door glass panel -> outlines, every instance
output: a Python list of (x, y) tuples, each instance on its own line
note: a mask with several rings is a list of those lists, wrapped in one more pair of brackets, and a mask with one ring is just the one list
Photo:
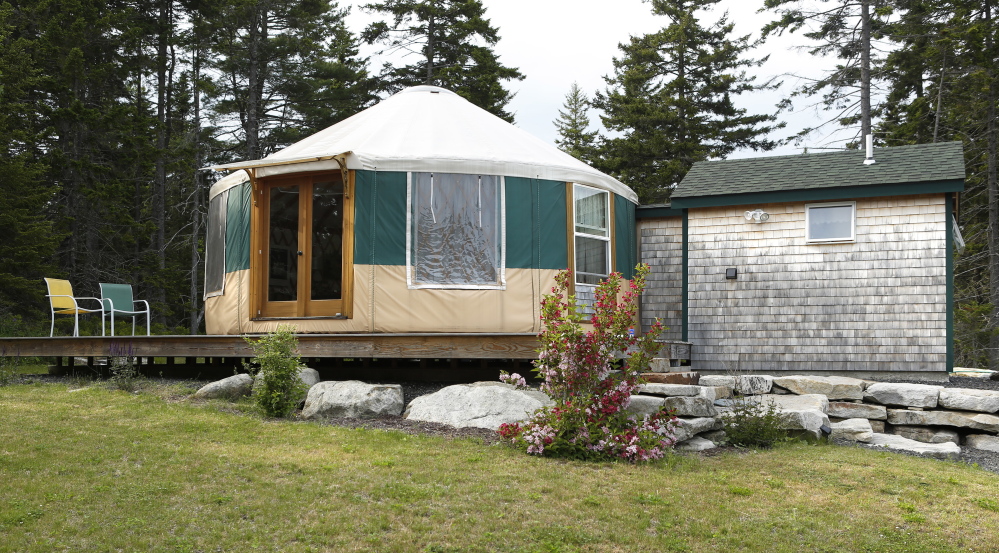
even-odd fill
[(338, 181), (314, 182), (313, 193), (312, 220), (312, 243), (311, 300), (329, 300), (342, 299), (342, 294), (343, 198), (343, 183)]
[(275, 187), (270, 189), (269, 275), (268, 282), (268, 301), (296, 301), (298, 282), (298, 252), (300, 247), (298, 242), (299, 210), (299, 190), (297, 186)]

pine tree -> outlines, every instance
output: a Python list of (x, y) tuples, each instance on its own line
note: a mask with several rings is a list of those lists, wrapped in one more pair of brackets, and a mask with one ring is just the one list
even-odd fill
[(31, 100), (32, 91), (39, 86), (41, 79), (30, 55), (30, 38), (14, 38), (11, 26), (12, 7), (7, 4), (0, 4), (0, 171), (4, 190), (0, 197), (0, 273), (0, 319), (9, 314), (38, 315), (37, 306), (43, 302), (44, 287), (40, 278), (55, 275), (54, 254), (60, 238), (45, 215), (54, 195), (54, 188), (43, 180), (46, 168), (37, 148), (38, 116), (37, 106)]
[(525, 77), (517, 69), (503, 66), (492, 49), (499, 40), (498, 29), (491, 26), (480, 0), (385, 0), (381, 2), (365, 5), (366, 9), (390, 15), (393, 23), (383, 21), (372, 24), (361, 35), (368, 44), (378, 42), (386, 45), (385, 53), (420, 56), (416, 63), (398, 66), (387, 63), (382, 77), (393, 91), (420, 84), (436, 85), (452, 90), (476, 105), (512, 123), (513, 115), (505, 110), (513, 95), (503, 87), (503, 81), (521, 80)]
[(707, 27), (699, 21), (697, 12), (717, 4), (719, 0), (651, 0), (653, 14), (668, 18), (669, 24), (660, 31), (632, 39), (621, 47), (624, 56), (614, 60), (614, 75), (606, 79), (609, 87), (596, 95), (594, 106), (603, 111), (602, 120), (605, 128), (622, 136), (602, 140), (598, 166), (632, 187), (644, 204), (666, 201), (671, 191), (696, 161), (725, 157), (737, 149), (770, 150), (778, 144), (765, 136), (779, 126), (774, 115), (752, 114), (734, 105), (733, 96), (768, 88), (746, 74), (746, 68), (757, 67), (764, 61), (742, 58), (751, 45), (747, 37), (731, 37), (733, 25), (724, 17)]
[(211, 55), (205, 58), (206, 64), (220, 75), (214, 82), (211, 99), (221, 124), (234, 123), (234, 158), (258, 159), (286, 146), (290, 143), (354, 114), (375, 101), (374, 86), (365, 69), (368, 60), (358, 57), (356, 39), (345, 26), (347, 11), (326, 0), (280, 0), (269, 2), (256, 2), (247, 0), (224, 4), (208, 23), (214, 28)]
[[(874, 10), (875, 0), (765, 0), (763, 8), (775, 11), (780, 18), (764, 26), (763, 37), (806, 29), (804, 36), (815, 41), (808, 49), (810, 54), (818, 56), (834, 55), (842, 62), (820, 78), (804, 78), (806, 83), (792, 93), (792, 98), (798, 96), (812, 98), (821, 93), (819, 104), (832, 113), (831, 118), (822, 124), (835, 123), (849, 127), (859, 126), (853, 146), (860, 144), (864, 136), (871, 134), (874, 107), (872, 103), (872, 86), (883, 78), (880, 71), (880, 60), (871, 56), (876, 52), (875, 43), (883, 34), (882, 30), (892, 10)], [(800, 139), (816, 129), (808, 128), (797, 134)], [(790, 106), (792, 100), (788, 97), (786, 107)]]
[(587, 163), (592, 163), (597, 135), (597, 131), (587, 131), (590, 123), (588, 113), (590, 102), (585, 93), (579, 88), (578, 83), (573, 82), (564, 102), (563, 109), (559, 111), (559, 118), (553, 121), (560, 136), (555, 142), (556, 146), (563, 151)]

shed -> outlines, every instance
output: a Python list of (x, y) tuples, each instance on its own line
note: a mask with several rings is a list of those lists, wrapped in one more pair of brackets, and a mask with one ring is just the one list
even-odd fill
[(953, 367), (953, 249), (962, 242), (956, 221), (957, 194), (964, 189), (964, 160), (960, 142), (874, 149), (874, 163), (865, 163), (865, 151), (847, 151), (696, 163), (673, 193), (670, 205), (644, 206), (638, 209), (641, 259), (654, 265), (643, 304), (643, 324), (658, 316), (672, 326), (666, 338), (690, 340), (692, 369), (703, 372), (743, 372), (849, 374), (886, 374), (917, 377), (948, 371)]
[(409, 87), (364, 111), (265, 158), (212, 167), (219, 171), (234, 171), (211, 187), (205, 281), (206, 325), (208, 334), (272, 332), (279, 323), (292, 323), (301, 333), (537, 333), (541, 295), (550, 292), (557, 271), (575, 267), (577, 294), (584, 296), (599, 279), (616, 270), (628, 277), (636, 262), (634, 219), (637, 197), (630, 188), (438, 86)]

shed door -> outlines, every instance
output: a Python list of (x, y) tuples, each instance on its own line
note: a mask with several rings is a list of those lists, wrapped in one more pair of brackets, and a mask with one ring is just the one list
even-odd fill
[(284, 317), (288, 318), (350, 316), (344, 306), (349, 306), (352, 268), (352, 207), (349, 192), (338, 172), (268, 181), (262, 187), (262, 233), (258, 267), (262, 317)]

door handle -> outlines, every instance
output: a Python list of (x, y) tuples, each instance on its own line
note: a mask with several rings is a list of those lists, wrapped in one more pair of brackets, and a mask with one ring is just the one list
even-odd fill
[(297, 251), (297, 255), (300, 256), (304, 255), (303, 254), (303, 251)]

